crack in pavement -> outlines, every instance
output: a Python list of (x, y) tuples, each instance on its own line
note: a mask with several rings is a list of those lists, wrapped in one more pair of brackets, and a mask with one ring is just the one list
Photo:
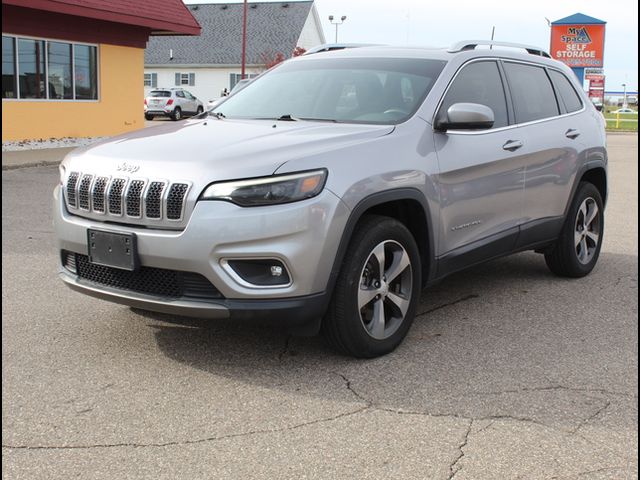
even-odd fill
[(472, 418), (470, 421), (462, 442), (458, 447), (459, 453), (458, 455), (449, 466), (450, 473), (447, 480), (452, 480), (455, 476), (463, 467), (458, 467), (456, 470), (456, 466), (461, 460), (464, 456), (464, 448), (468, 443), (474, 421)]
[(416, 314), (415, 317), (416, 317), (430, 313), (453, 305), (473, 299), (480, 297), (476, 294), (471, 294), (461, 298), (432, 308)]
[(286, 427), (270, 429), (255, 430), (246, 432), (209, 437), (191, 440), (177, 441), (158, 443), (125, 443), (103, 444), (81, 445), (68, 445), (56, 446), (38, 445), (34, 446), (26, 445), (2, 445), (2, 449), (25, 450), (75, 450), (98, 449), (129, 447), (137, 448), (156, 447), (160, 448), (164, 447), (183, 446), (218, 441), (228, 439), (248, 436), (262, 434), (276, 433), (293, 430), (317, 424), (335, 421), (336, 420), (363, 412), (370, 407), (364, 406), (357, 409), (330, 417), (313, 420)]
[(547, 391), (564, 390), (582, 393), (597, 393), (607, 395), (628, 397), (637, 399), (638, 396), (630, 393), (610, 391), (605, 389), (581, 387), (570, 387), (558, 384), (554, 385), (539, 387), (526, 387), (519, 389), (515, 389), (490, 392), (476, 392), (468, 394), (468, 396), (481, 396), (498, 395), (510, 393), (522, 393)]
[(589, 422), (597, 417), (607, 409), (611, 404), (610, 400), (606, 399), (605, 400), (604, 404), (599, 408), (591, 415), (581, 421), (577, 426), (571, 433), (575, 434), (584, 426)]

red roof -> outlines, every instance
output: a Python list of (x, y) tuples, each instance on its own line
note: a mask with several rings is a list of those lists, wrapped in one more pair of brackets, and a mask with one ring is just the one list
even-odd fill
[(151, 28), (151, 35), (199, 35), (201, 30), (200, 26), (189, 10), (181, 0), (2, 0), (2, 4), (47, 11), (142, 27)]

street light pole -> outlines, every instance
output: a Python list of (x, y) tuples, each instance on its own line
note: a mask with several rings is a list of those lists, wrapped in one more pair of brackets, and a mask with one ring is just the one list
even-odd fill
[(335, 16), (331, 15), (328, 17), (331, 24), (335, 25), (335, 43), (339, 42), (338, 41), (338, 26), (342, 24), (345, 21), (347, 17), (342, 15), (339, 21), (337, 19), (334, 23), (334, 17)]

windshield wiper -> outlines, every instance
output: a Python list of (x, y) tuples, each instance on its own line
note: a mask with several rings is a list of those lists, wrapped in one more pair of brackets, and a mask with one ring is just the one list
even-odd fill
[(276, 119), (276, 121), (298, 121), (298, 119), (294, 117), (289, 114), (285, 114)]

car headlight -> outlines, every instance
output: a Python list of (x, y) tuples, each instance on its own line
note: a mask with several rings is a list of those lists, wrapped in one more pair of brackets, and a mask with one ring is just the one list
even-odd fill
[(294, 202), (314, 197), (322, 191), (327, 177), (327, 169), (310, 171), (243, 180), (215, 183), (208, 186), (201, 195), (202, 200), (222, 200), (229, 201), (243, 207), (273, 205)]

